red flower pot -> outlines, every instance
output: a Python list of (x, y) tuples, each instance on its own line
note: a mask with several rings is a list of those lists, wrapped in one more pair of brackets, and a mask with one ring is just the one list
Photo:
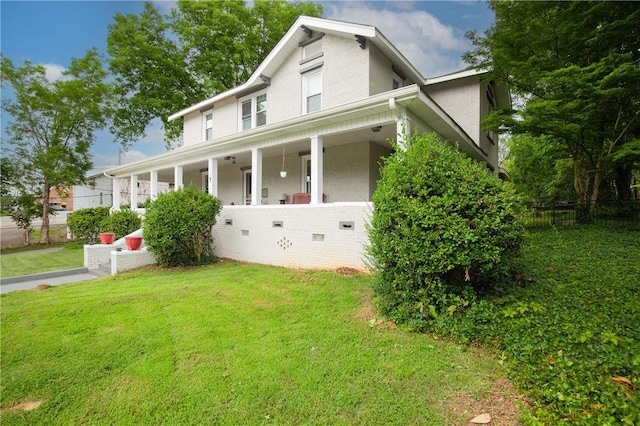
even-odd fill
[(126, 236), (125, 240), (128, 250), (139, 250), (141, 246), (143, 238), (142, 236)]
[(115, 233), (100, 233), (99, 235), (101, 242), (101, 244), (113, 244), (115, 237)]

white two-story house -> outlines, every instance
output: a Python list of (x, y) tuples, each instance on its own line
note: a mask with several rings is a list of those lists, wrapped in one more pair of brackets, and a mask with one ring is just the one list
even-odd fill
[[(371, 198), (379, 178), (380, 159), (392, 153), (391, 139), (402, 143), (403, 135), (415, 132), (436, 132), (444, 139), (458, 144), (460, 150), (486, 166), (489, 173), (498, 174), (498, 137), (481, 129), (480, 121), (494, 106), (508, 104), (508, 90), (482, 79), (481, 73), (469, 70), (431, 79), (426, 78), (373, 26), (301, 16), (248, 80), (242, 85), (176, 112), (169, 119), (184, 121), (184, 145), (159, 156), (107, 170), (113, 180), (114, 208), (119, 208), (122, 182), (134, 188), (139, 180), (150, 181), (151, 197), (156, 196), (161, 182), (175, 188), (192, 184), (220, 199), (224, 207), (212, 233), (217, 256), (245, 261), (294, 267), (333, 268), (345, 266), (365, 268), (366, 225), (373, 209)], [(131, 206), (138, 201), (132, 193)]]

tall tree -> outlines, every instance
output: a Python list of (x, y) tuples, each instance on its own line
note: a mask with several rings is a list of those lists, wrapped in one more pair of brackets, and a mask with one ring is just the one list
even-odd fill
[(528, 133), (534, 136), (546, 136), (562, 143), (562, 147), (573, 161), (573, 183), (578, 201), (596, 203), (603, 178), (613, 166), (613, 155), (627, 144), (640, 138), (640, 26), (640, 9), (632, 2), (513, 2), (489, 1), (496, 16), (495, 24), (481, 37), (474, 33), (468, 34), (476, 48), (464, 58), (475, 67), (489, 69), (492, 73), (492, 78), (507, 81), (515, 92), (526, 99), (524, 108), (518, 111), (497, 110), (487, 123), (489, 127), (498, 128), (504, 126), (513, 133)]
[(213, 95), (230, 89), (244, 82), (264, 59), (299, 15), (321, 16), (322, 6), (309, 2), (274, 0), (256, 0), (250, 8), (245, 1), (233, 0), (201, 1), (179, 0), (177, 9), (166, 15), (161, 14), (152, 4), (147, 3), (142, 14), (117, 14), (109, 28), (108, 42), (109, 66), (116, 79), (117, 108), (112, 129), (118, 142), (126, 148), (141, 137), (156, 118), (160, 118), (165, 131), (167, 149), (179, 142), (182, 129), (181, 123), (166, 121), (169, 115)]
[(549, 202), (561, 200), (575, 200), (575, 194), (572, 183), (572, 160), (566, 153), (561, 144), (549, 137), (536, 137), (526, 134), (516, 134), (509, 137), (506, 142), (509, 149), (508, 155), (504, 165), (510, 175), (515, 186), (521, 195), (529, 201), (544, 202)]
[(72, 59), (69, 69), (64, 71), (61, 79), (52, 82), (47, 79), (44, 67), (26, 62), (20, 67), (15, 67), (9, 58), (1, 58), (2, 86), (11, 85), (15, 97), (3, 98), (2, 107), (14, 120), (7, 125), (8, 143), (6, 151), (10, 159), (21, 172), (16, 186), (24, 188), (26, 193), (37, 192), (40, 196), (42, 204), (42, 225), (39, 243), (49, 243), (49, 197), (51, 188), (61, 184), (69, 186), (84, 182), (86, 173), (92, 166), (89, 150), (94, 141), (95, 133), (106, 126), (109, 118), (111, 88), (105, 81), (107, 75), (102, 66), (100, 58), (95, 50), (90, 50), (83, 58)]

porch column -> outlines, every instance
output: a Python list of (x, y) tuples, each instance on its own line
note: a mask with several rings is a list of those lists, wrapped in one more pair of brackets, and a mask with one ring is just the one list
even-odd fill
[(213, 196), (218, 197), (218, 160), (214, 158), (208, 158), (208, 193)]
[(121, 185), (120, 178), (116, 177), (112, 177), (112, 192), (113, 190), (112, 198), (113, 202), (111, 203), (113, 204), (111, 210), (118, 210), (120, 209), (121, 201)]
[(252, 165), (251, 188), (251, 205), (261, 205), (262, 171), (262, 149), (252, 149)]
[(133, 210), (137, 208), (138, 200), (138, 176), (134, 174), (135, 175), (131, 175), (130, 180), (130, 209)]
[(174, 190), (176, 190), (183, 187), (183, 167), (181, 166), (175, 166), (174, 169)]
[(158, 192), (158, 172), (157, 170), (154, 170), (150, 171), (150, 199), (153, 200), (157, 198)]
[(394, 114), (396, 117), (396, 126), (397, 142), (399, 147), (406, 150), (406, 144), (407, 138), (412, 132), (411, 126), (411, 122), (408, 117), (406, 109), (402, 108), (403, 109), (395, 109)]
[(311, 197), (310, 204), (319, 204), (323, 203), (323, 141), (321, 136), (313, 136), (311, 139)]

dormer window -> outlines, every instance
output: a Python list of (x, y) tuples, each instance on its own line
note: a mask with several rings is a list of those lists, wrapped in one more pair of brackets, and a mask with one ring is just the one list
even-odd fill
[(267, 97), (266, 93), (264, 93), (248, 98), (246, 98), (240, 101), (241, 130), (246, 130), (261, 126), (266, 124), (267, 106)]

